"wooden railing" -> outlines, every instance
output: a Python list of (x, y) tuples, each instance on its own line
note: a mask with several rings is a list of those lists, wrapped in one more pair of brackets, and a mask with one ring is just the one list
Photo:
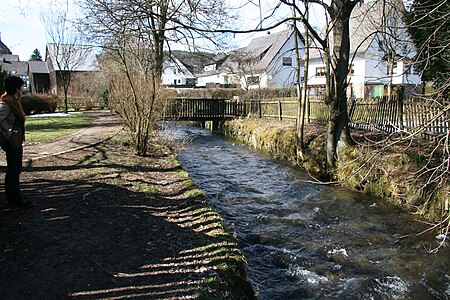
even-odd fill
[(191, 98), (187, 99), (178, 98), (174, 99), (170, 99), (166, 102), (163, 119), (188, 120), (208, 120), (230, 118), (241, 116), (247, 116), (248, 113), (256, 109), (254, 105), (259, 106), (259, 101), (248, 101), (244, 102), (221, 99), (195, 99)]
[(425, 99), (415, 98), (404, 99), (397, 96), (385, 97), (370, 99), (355, 99), (349, 105), (350, 118), (351, 124), (354, 128), (363, 129), (377, 129), (388, 132), (412, 132), (413, 130), (422, 129), (422, 134), (429, 137), (438, 136), (449, 132), (450, 120), (449, 104), (427, 101)]
[[(405, 99), (394, 96), (392, 97), (385, 97), (362, 99), (353, 99), (348, 101), (348, 110), (350, 122), (350, 126), (356, 129), (379, 130), (389, 132), (411, 131), (420, 127), (425, 135), (436, 136), (448, 133), (450, 124), (449, 104), (425, 101), (419, 98)], [(275, 118), (280, 120), (297, 118), (298, 101), (286, 100), (247, 100), (243, 101), (219, 99), (171, 99), (168, 103), (165, 110), (165, 118), (184, 120), (205, 120), (220, 119), (251, 115), (260, 118)], [(324, 124), (329, 119), (329, 109), (325, 102), (324, 97), (308, 97), (306, 105), (305, 118), (306, 122)]]

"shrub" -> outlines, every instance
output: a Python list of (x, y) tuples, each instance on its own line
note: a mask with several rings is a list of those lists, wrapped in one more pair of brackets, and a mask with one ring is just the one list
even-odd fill
[(97, 104), (95, 100), (91, 98), (87, 99), (85, 99), (84, 104), (84, 109), (87, 111), (91, 110), (96, 107)]
[(81, 97), (73, 97), (69, 96), (68, 99), (68, 103), (71, 108), (76, 112), (81, 111), (81, 110), (85, 103), (85, 99)]
[(97, 98), (98, 105), (100, 109), (103, 109), (108, 108), (108, 103), (109, 91), (106, 89), (105, 89), (100, 93), (99, 94)]
[(54, 95), (46, 94), (28, 94), (21, 97), (20, 100), (24, 111), (26, 115), (36, 114), (43, 113), (55, 112), (58, 104), (58, 96)]

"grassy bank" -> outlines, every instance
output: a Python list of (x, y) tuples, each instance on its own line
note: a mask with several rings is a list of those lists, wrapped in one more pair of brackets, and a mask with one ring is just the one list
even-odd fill
[[(378, 134), (363, 132), (354, 132), (353, 134), (358, 143), (356, 147), (341, 149), (334, 180), (352, 189), (362, 191), (385, 198), (389, 201), (409, 210), (434, 223), (438, 223), (448, 219), (449, 213), (448, 209), (449, 203), (450, 188), (448, 184), (438, 189), (426, 182), (428, 178), (421, 178), (417, 175), (423, 168), (425, 161), (417, 158), (421, 156), (420, 151), (426, 150), (420, 141), (389, 146), (379, 142), (383, 138)], [(307, 149), (305, 157), (301, 160), (297, 159), (296, 150), (294, 123), (263, 120), (259, 119), (237, 119), (225, 122), (223, 129), (224, 134), (241, 141), (255, 148), (269, 152), (275, 158), (291, 162), (299, 165), (315, 177), (322, 180), (327, 177), (326, 173), (325, 132), (324, 128), (309, 125), (306, 129), (306, 140)]]
[(61, 137), (69, 135), (85, 127), (89, 124), (89, 118), (81, 113), (72, 114), (61, 116), (41, 116), (37, 115), (32, 117), (27, 117), (26, 122), (26, 144), (52, 141)]

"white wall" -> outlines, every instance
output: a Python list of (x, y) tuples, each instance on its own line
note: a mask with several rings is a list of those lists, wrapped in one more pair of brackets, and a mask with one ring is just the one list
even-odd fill
[(186, 85), (188, 80), (195, 80), (194, 75), (183, 65), (179, 61), (175, 60), (176, 61), (170, 60), (166, 60), (163, 65), (162, 75), (161, 77), (163, 85)]
[(229, 82), (229, 78), (228, 74), (224, 73), (216, 74), (204, 75), (200, 75), (197, 77), (197, 81), (196, 86), (200, 87), (204, 87), (208, 84), (228, 84)]
[[(293, 35), (291, 35), (289, 40), (284, 44), (269, 64), (266, 70), (260, 70), (252, 72), (248, 72), (243, 76), (241, 76), (241, 87), (250, 89), (261, 88), (267, 88), (271, 87), (274, 88), (291, 87), (296, 84), (296, 67), (295, 40)], [(247, 86), (247, 78), (259, 75), (260, 79), (259, 84), (251, 85)], [(291, 66), (283, 66), (283, 57), (290, 57), (292, 62)], [(304, 53), (304, 44), (299, 40), (300, 57), (303, 57)], [(303, 61), (301, 61), (301, 70), (300, 68), (301, 77), (303, 77)]]
[[(297, 81), (296, 70), (297, 63), (295, 49), (295, 39), (293, 34), (290, 39), (285, 43), (276, 56), (270, 64), (268, 69), (266, 73), (267, 75), (267, 82), (266, 87), (290, 87), (295, 86)], [(292, 62), (292, 66), (283, 66), (283, 57), (290, 57)], [(304, 57), (304, 47), (303, 43), (299, 40), (299, 52), (300, 58)], [(303, 61), (301, 60), (300, 75), (302, 78), (304, 73), (303, 65)]]
[(324, 85), (326, 84), (326, 80), (325, 76), (319, 77), (316, 76), (316, 68), (320, 67), (324, 67), (324, 64), (320, 58), (313, 58), (315, 59), (310, 59), (308, 67), (308, 85)]

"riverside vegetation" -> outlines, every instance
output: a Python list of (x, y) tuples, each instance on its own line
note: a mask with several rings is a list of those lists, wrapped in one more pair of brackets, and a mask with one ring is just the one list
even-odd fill
[(432, 184), (427, 184), (427, 178), (419, 175), (427, 160), (425, 156), (427, 149), (426, 144), (419, 140), (388, 146), (386, 136), (380, 133), (357, 131), (353, 132), (353, 137), (357, 142), (355, 146), (339, 150), (339, 158), (336, 169), (333, 174), (334, 178), (329, 178), (326, 168), (325, 136), (323, 127), (307, 125), (305, 132), (307, 151), (302, 161), (297, 158), (295, 123), (246, 118), (225, 121), (221, 129), (224, 135), (234, 138), (255, 148), (270, 153), (274, 158), (291, 162), (303, 168), (318, 180), (342, 184), (354, 190), (363, 191), (383, 198), (418, 215), (426, 221), (436, 224), (433, 228), (439, 228), (442, 234), (448, 233), (450, 188), (448, 184), (438, 189)]

